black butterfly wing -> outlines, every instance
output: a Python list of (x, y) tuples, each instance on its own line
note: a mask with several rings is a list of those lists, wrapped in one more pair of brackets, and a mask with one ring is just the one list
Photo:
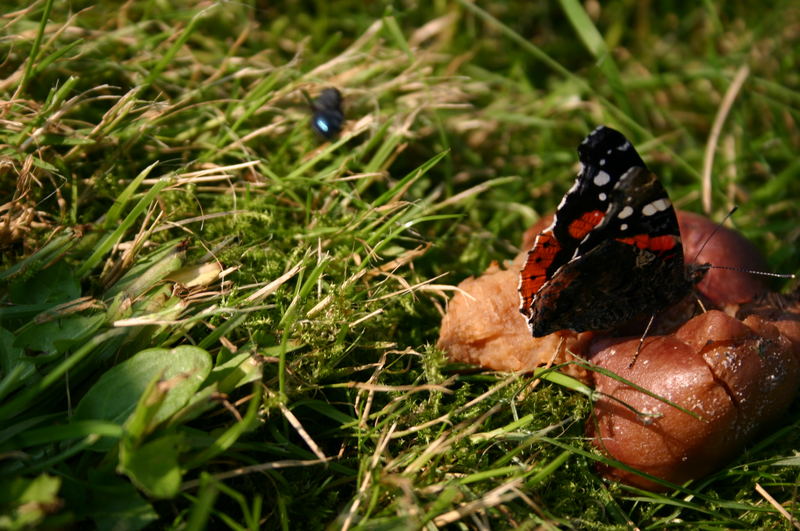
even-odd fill
[(618, 131), (601, 125), (587, 136), (578, 147), (581, 169), (573, 185), (563, 198), (557, 209), (552, 225), (538, 235), (521, 272), (519, 289), (522, 303), (520, 310), (531, 323), (533, 306), (539, 290), (555, 275), (556, 271), (574, 257), (582, 241), (604, 221), (614, 188), (623, 174), (633, 167), (645, 168), (644, 163), (630, 142)]

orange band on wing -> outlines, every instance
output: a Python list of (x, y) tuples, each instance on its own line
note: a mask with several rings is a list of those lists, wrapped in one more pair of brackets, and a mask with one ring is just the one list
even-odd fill
[(547, 269), (552, 264), (556, 254), (560, 251), (561, 247), (552, 232), (545, 232), (538, 235), (532, 248), (528, 253), (526, 262), (520, 274), (520, 283), (519, 290), (522, 300), (522, 311), (527, 314), (532, 304), (535, 295), (547, 280)]
[(641, 249), (645, 249), (656, 252), (660, 252), (669, 251), (675, 248), (678, 243), (677, 238), (673, 235), (664, 235), (655, 237), (651, 237), (645, 234), (642, 234), (631, 237), (617, 239), (617, 241), (631, 245), (633, 245)]
[(582, 214), (581, 217), (571, 222), (568, 227), (568, 231), (571, 237), (580, 241), (602, 221), (604, 217), (604, 212), (598, 210), (593, 211)]

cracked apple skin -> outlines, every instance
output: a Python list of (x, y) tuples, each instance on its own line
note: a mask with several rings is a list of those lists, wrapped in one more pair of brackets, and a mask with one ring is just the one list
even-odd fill
[[(618, 340), (609, 337), (592, 344), (592, 362), (643, 388), (692, 412), (694, 416), (610, 377), (594, 373), (595, 389), (605, 396), (596, 403), (593, 418), (586, 425), (595, 445), (607, 455), (642, 472), (676, 484), (707, 475), (735, 457), (761, 429), (778, 421), (792, 401), (800, 381), (800, 362), (797, 355), (797, 345), (772, 322), (753, 314), (741, 321), (720, 311), (713, 310), (692, 318), (674, 333), (646, 339), (635, 364), (628, 366), (639, 344), (639, 339)], [(663, 490), (664, 486), (641, 475), (621, 468), (605, 467), (602, 471), (607, 476), (648, 490)]]

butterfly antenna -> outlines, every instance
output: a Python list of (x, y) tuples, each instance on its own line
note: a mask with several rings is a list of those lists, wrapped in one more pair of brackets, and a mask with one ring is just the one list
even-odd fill
[(720, 269), (734, 271), (756, 275), (778, 278), (791, 279), (796, 278), (796, 274), (784, 274), (767, 272), (755, 270), (750, 270), (727, 266), (723, 266), (711, 265), (710, 268), (713, 269)]
[[(785, 274), (765, 272), (766, 271), (750, 270), (728, 266), (712, 265), (708, 265), (708, 269), (719, 269), (770, 277), (777, 278), (792, 279), (796, 278), (796, 274)], [(700, 254), (705, 247), (724, 223), (726, 221), (739, 209), (735, 205), (726, 215), (720, 223), (718, 223), (697, 252), (691, 263), (696, 263)]]
[(655, 314), (652, 314), (644, 331), (640, 338), (636, 351), (634, 355), (627, 368), (631, 369), (635, 363), (642, 349), (644, 341), (648, 334), (654, 322)]
[(733, 206), (725, 216), (721, 222), (716, 225), (714, 229), (709, 235), (703, 243), (700, 248), (697, 252), (691, 263), (696, 263), (699, 256), (705, 247), (722, 226), (738, 209), (738, 206)]

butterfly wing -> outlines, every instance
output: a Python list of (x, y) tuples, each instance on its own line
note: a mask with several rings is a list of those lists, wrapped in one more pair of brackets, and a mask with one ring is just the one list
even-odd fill
[(565, 195), (558, 207), (552, 225), (538, 235), (521, 271), (519, 289), (521, 300), (521, 312), (530, 322), (533, 316), (532, 311), (538, 292), (555, 274), (558, 269), (574, 258), (582, 241), (604, 221), (614, 187), (625, 172), (634, 167), (645, 168), (645, 164), (632, 145), (620, 132), (601, 125), (587, 136), (578, 147), (581, 169), (573, 185)]
[(578, 331), (610, 329), (630, 321), (636, 317), (650, 315), (678, 301), (690, 291), (694, 281), (687, 276), (684, 265), (682, 247), (675, 212), (663, 188), (655, 175), (643, 168), (636, 167), (626, 172), (612, 190), (610, 206), (602, 222), (580, 243), (573, 258), (557, 270), (552, 277), (537, 293), (530, 310), (529, 325), (535, 338), (563, 329)]

